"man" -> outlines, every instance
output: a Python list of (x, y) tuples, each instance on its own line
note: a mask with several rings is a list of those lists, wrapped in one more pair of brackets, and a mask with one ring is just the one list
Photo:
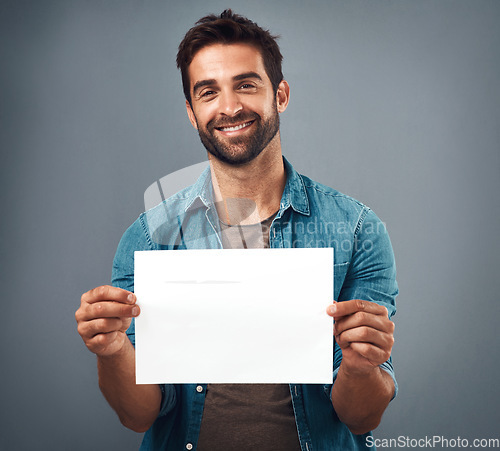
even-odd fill
[[(306, 450), (361, 449), (366, 448), (366, 436), (379, 424), (382, 414), (397, 391), (390, 358), (394, 327), (390, 317), (395, 311), (394, 300), (397, 293), (394, 259), (389, 239), (382, 223), (369, 208), (351, 198), (298, 174), (282, 156), (278, 115), (286, 110), (289, 99), (289, 87), (281, 72), (281, 55), (274, 37), (247, 19), (226, 10), (219, 16), (207, 16), (188, 32), (179, 47), (177, 63), (181, 71), (188, 115), (208, 153), (210, 167), (197, 182), (141, 216), (125, 233), (118, 248), (113, 267), (113, 286), (98, 287), (83, 294), (76, 316), (79, 332), (88, 348), (97, 355), (100, 388), (124, 425), (138, 432), (146, 432), (141, 449), (204, 450), (254, 449), (259, 450)], [(329, 385), (203, 385), (135, 385), (134, 318), (141, 313), (133, 291), (133, 251), (138, 250), (238, 247), (322, 247), (334, 247), (335, 273), (334, 304), (324, 307), (335, 320), (334, 383)]]

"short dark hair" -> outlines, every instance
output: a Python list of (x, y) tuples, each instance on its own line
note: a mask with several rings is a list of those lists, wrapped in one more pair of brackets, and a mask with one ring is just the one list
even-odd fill
[(282, 68), (282, 55), (276, 40), (278, 36), (271, 35), (269, 31), (262, 28), (250, 20), (240, 15), (233, 13), (231, 9), (226, 9), (219, 16), (212, 14), (201, 18), (186, 34), (179, 46), (177, 57), (177, 66), (181, 72), (184, 94), (187, 100), (191, 103), (190, 84), (188, 68), (197, 52), (206, 46), (214, 44), (222, 44), (245, 43), (255, 46), (260, 50), (266, 72), (272, 84), (275, 94), (279, 84), (283, 79)]

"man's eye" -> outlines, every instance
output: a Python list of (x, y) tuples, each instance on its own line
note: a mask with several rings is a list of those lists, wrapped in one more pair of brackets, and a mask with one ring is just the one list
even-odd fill
[(250, 89), (254, 87), (253, 85), (248, 83), (243, 83), (245, 84), (240, 85), (240, 89)]
[(208, 91), (204, 91), (201, 95), (201, 97), (207, 97), (215, 94), (215, 91), (207, 90)]

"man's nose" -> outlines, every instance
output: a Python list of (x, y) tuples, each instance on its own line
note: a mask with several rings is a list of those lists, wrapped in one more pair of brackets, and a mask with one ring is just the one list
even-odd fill
[(226, 92), (222, 92), (220, 95), (220, 112), (227, 116), (234, 116), (240, 112), (243, 108), (240, 100), (238, 95), (233, 91), (231, 90)]

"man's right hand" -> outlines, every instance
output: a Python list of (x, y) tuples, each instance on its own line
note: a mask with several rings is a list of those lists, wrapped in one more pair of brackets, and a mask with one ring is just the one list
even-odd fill
[(89, 350), (98, 356), (97, 363), (99, 378), (99, 386), (105, 397), (111, 406), (117, 413), (123, 425), (137, 432), (144, 432), (149, 429), (157, 417), (160, 410), (162, 396), (159, 385), (153, 384), (137, 385), (135, 377), (135, 353), (134, 348), (126, 335), (126, 331), (130, 325), (132, 318), (139, 315), (140, 310), (136, 303), (136, 296), (131, 292), (111, 286), (100, 286), (82, 294), (80, 308), (76, 311), (75, 316), (78, 326), (78, 331)]
[(126, 331), (130, 325), (132, 318), (139, 315), (141, 309), (136, 304), (136, 296), (131, 292), (118, 288), (106, 285), (95, 288), (82, 295), (80, 308), (75, 312), (75, 318), (78, 324), (78, 332), (89, 350), (99, 356), (109, 356), (121, 351), (127, 338)]

